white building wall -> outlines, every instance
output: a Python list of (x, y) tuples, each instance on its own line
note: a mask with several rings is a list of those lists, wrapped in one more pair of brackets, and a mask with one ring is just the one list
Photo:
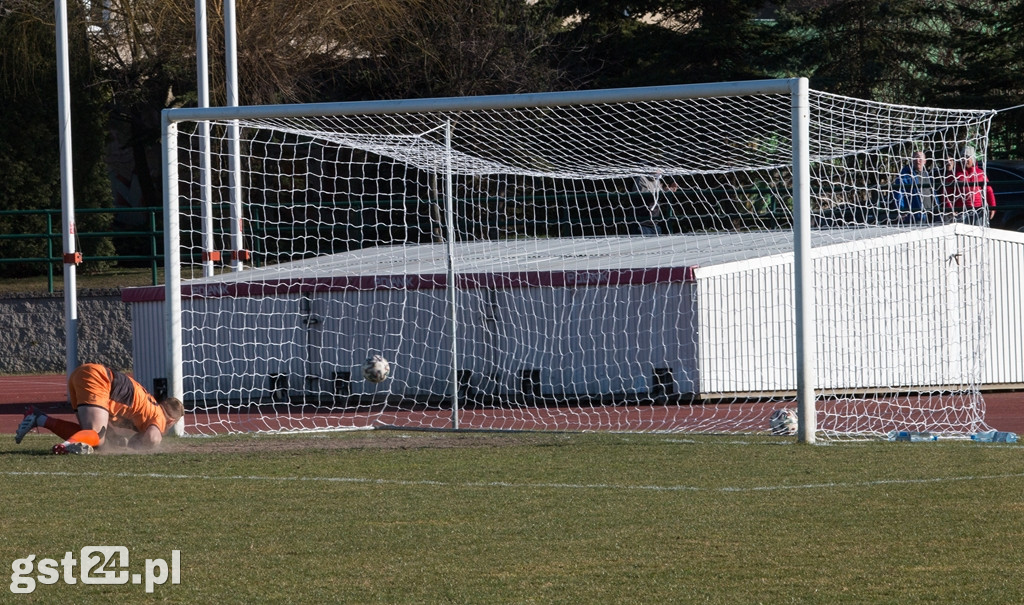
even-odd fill
[(268, 397), (272, 392), (271, 375), (288, 375), (290, 389), (301, 389), (306, 372), (303, 361), (307, 355), (306, 328), (301, 311), (302, 300), (291, 295), (262, 298), (234, 297), (193, 298), (183, 302), (183, 342), (184, 386), (186, 393), (200, 393), (210, 399), (234, 401)]
[[(795, 390), (791, 254), (776, 255), (693, 269), (695, 281), (615, 286), (471, 289), (460, 292), (460, 369), (472, 371), (474, 387), (493, 394), (518, 392), (524, 370), (540, 370), (543, 393), (577, 395), (649, 391), (654, 368), (670, 367), (678, 393), (772, 393)], [(1020, 386), (1024, 375), (1024, 234), (996, 231), (987, 234), (957, 226), (815, 248), (814, 275), (818, 290), (816, 386), (839, 391), (938, 386), (954, 382)], [(445, 290), (393, 288), (259, 298), (186, 299), (184, 318), (187, 388), (221, 399), (269, 397), (268, 375), (286, 372), (293, 393), (316, 387), (330, 391), (338, 372), (350, 372), (352, 395), (386, 389), (395, 393), (447, 395), (450, 390), (447, 296)], [(147, 386), (166, 375), (163, 301), (132, 303), (134, 373)], [(368, 354), (382, 352), (394, 365), (393, 378), (378, 387), (360, 380), (358, 367)], [(984, 307), (985, 293), (971, 287), (980, 262), (991, 263), (992, 308)], [(976, 329), (990, 328), (981, 368), (971, 364)]]
[[(1002, 382), (1018, 375), (1022, 366), (1020, 305), (1012, 302), (1020, 297), (1022, 244), (1013, 249), (999, 244), (998, 254), (988, 254), (982, 232), (961, 227), (899, 233), (893, 236), (816, 248), (813, 254), (816, 306), (815, 388), (847, 392)], [(781, 254), (764, 258), (695, 269), (700, 309), (698, 316), (700, 388), (701, 394), (758, 393), (795, 390), (792, 254)], [(999, 362), (982, 372), (976, 345), (986, 311), (984, 285), (977, 275), (985, 262), (996, 266), (998, 310), (990, 320), (998, 337), (993, 342), (991, 357)]]
[[(649, 392), (656, 367), (672, 370), (675, 392), (694, 393), (697, 380), (692, 314), (692, 285), (685, 283), (659, 283), (646, 285), (518, 289), (496, 292), (494, 319), (490, 335), (495, 359), (486, 362), (517, 383), (522, 370), (536, 369), (541, 371), (542, 392), (548, 394), (585, 395)], [(518, 384), (505, 384), (508, 389), (518, 388)]]
[[(230, 401), (272, 397), (270, 375), (287, 374), (291, 394), (320, 389), (331, 392), (339, 372), (350, 372), (349, 392), (356, 395), (385, 389), (394, 394), (448, 396), (451, 375), (447, 293), (443, 290), (382, 289), (257, 298), (241, 297), (192, 298), (183, 300), (183, 353), (186, 392), (201, 393), (211, 399)], [(472, 289), (459, 292), (459, 368), (472, 372), (473, 387), (492, 394), (515, 393), (521, 389), (523, 370), (539, 370), (543, 394), (591, 395), (649, 392), (655, 368), (670, 369), (676, 393), (694, 392), (697, 387), (696, 344), (693, 337), (692, 284), (660, 283), (643, 285), (540, 288)], [(135, 342), (163, 342), (163, 302), (133, 303)], [(136, 371), (148, 380), (164, 376), (164, 347), (140, 347), (135, 350)], [(363, 359), (380, 352), (393, 364), (392, 378), (379, 386), (362, 381), (359, 372)]]
[[(320, 324), (311, 347), (311, 373), (327, 378), (334, 371), (349, 372), (352, 380), (349, 386), (352, 395), (383, 389), (411, 395), (444, 393), (450, 374), (450, 358), (445, 316), (445, 292), (441, 290), (416, 290), (388, 289), (382, 290), (335, 292), (316, 295), (314, 304)], [(392, 376), (379, 387), (363, 381), (360, 374), (362, 362), (371, 354), (382, 354), (392, 364)]]
[[(873, 247), (841, 249), (815, 260), (817, 303), (817, 388), (846, 391), (862, 389), (896, 390), (926, 386), (940, 387), (952, 384), (977, 384), (980, 379), (969, 348), (979, 325), (975, 317), (983, 297), (977, 278), (969, 274), (977, 271), (981, 261), (970, 249), (963, 249), (954, 237), (897, 240)], [(960, 253), (961, 263), (948, 259)], [(977, 240), (968, 240), (968, 245), (977, 247)]]
[(991, 327), (990, 337), (985, 349), (984, 382), (990, 386), (1024, 386), (1024, 233), (992, 230), (990, 234), (992, 274), (992, 308), (984, 311)]
[(746, 392), (759, 393), (793, 389), (795, 384), (793, 322), (792, 270), (790, 258), (777, 257), (767, 262), (738, 264), (725, 267), (697, 268), (695, 274), (697, 280), (698, 312), (697, 328), (699, 360), (699, 393), (704, 394)]
[(159, 301), (133, 302), (130, 307), (132, 326), (132, 337), (133, 377), (141, 384), (150, 389), (154, 388), (154, 380), (167, 378), (166, 361), (166, 325), (164, 301)]
[[(678, 392), (690, 392), (696, 387), (689, 288), (686, 284), (656, 284), (637, 286), (558, 288), (469, 289), (458, 293), (459, 339), (457, 346), (460, 370), (472, 372), (472, 386), (492, 395), (519, 391), (524, 369), (541, 371), (542, 393), (580, 395), (648, 391), (654, 368), (671, 368)], [(442, 290), (380, 290), (337, 293), (318, 299), (323, 319), (322, 350), (324, 368), (355, 366), (370, 352), (382, 352), (393, 364), (393, 393), (447, 395), (450, 389), (450, 348), (446, 292)]]

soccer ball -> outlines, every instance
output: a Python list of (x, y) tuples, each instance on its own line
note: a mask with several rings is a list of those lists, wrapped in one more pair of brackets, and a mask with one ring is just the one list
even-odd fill
[(798, 419), (796, 411), (790, 407), (773, 411), (769, 420), (770, 431), (772, 435), (794, 435), (797, 431)]
[(372, 355), (366, 359), (362, 367), (362, 373), (365, 379), (374, 383), (380, 383), (387, 379), (390, 373), (390, 363), (380, 355)]

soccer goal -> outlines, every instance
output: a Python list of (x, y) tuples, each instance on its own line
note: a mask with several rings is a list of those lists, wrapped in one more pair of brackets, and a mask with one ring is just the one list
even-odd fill
[[(802, 439), (881, 436), (895, 429), (966, 435), (986, 426), (979, 382), (984, 361), (989, 283), (984, 230), (944, 211), (964, 187), (940, 173), (970, 152), (983, 161), (991, 112), (895, 106), (808, 90), (806, 79), (794, 79), (519, 95), (280, 106), (165, 110), (166, 287), (147, 294), (166, 324), (137, 343), (136, 374), (148, 367), (192, 412), (186, 432), (329, 430), (386, 426), (446, 429), (664, 431), (797, 434)], [(375, 354), (387, 360), (391, 371), (379, 382), (363, 379), (363, 362)], [(919, 151), (927, 157), (926, 178), (908, 183), (901, 173)]]

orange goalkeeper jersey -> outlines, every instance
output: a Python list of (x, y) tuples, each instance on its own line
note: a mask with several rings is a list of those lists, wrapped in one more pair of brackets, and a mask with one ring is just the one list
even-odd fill
[(126, 420), (138, 433), (143, 431), (149, 426), (154, 424), (162, 434), (167, 430), (167, 417), (149, 392), (131, 377), (99, 364), (83, 364), (74, 370), (70, 376), (68, 385), (72, 409), (77, 409), (79, 405), (93, 405), (106, 409), (111, 414), (111, 424), (119, 424)]

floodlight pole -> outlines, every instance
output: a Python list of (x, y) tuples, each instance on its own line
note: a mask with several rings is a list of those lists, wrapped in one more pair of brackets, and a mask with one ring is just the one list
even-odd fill
[[(199, 122), (200, 129), (200, 178), (201, 188), (202, 246), (203, 254), (202, 263), (204, 276), (209, 277), (214, 274), (215, 246), (213, 231), (213, 212), (211, 172), (210, 125), (209, 121)], [(209, 107), (208, 43), (207, 26), (207, 9), (206, 0), (195, 0), (196, 36), (197, 90), (199, 107)]]
[(813, 267), (810, 237), (810, 202), (809, 99), (808, 81), (805, 77), (791, 80), (793, 181), (794, 253), (793, 277), (794, 281), (796, 382), (798, 410), (798, 442), (814, 444), (816, 429), (815, 390), (814, 382), (816, 373), (815, 344), (816, 337), (815, 322)]
[[(232, 223), (230, 230), (232, 255), (231, 264), (233, 271), (240, 271), (244, 268), (242, 227), (241, 164), (240, 157), (239, 122), (236, 118), (229, 122), (228, 142), (230, 146), (229, 160), (230, 182), (230, 200)], [(237, 53), (235, 0), (224, 0), (226, 103), (230, 107), (238, 107)]]
[(68, 36), (66, 0), (55, 0), (56, 41), (57, 52), (58, 107), (62, 213), (63, 262), (66, 344), (66, 372), (68, 376), (78, 365), (78, 324), (76, 267), (81, 258), (76, 249), (74, 212), (72, 142), (71, 129)]

